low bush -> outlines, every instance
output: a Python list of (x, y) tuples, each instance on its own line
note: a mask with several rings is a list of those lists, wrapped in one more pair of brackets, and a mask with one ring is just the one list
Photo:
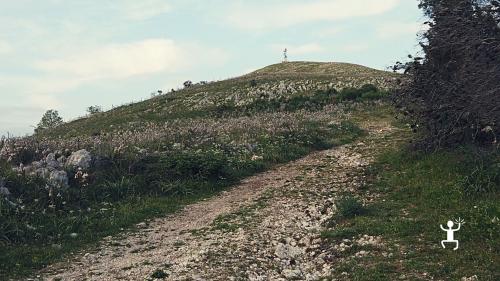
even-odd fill
[(362, 215), (366, 213), (366, 209), (360, 201), (356, 198), (351, 195), (347, 195), (338, 200), (337, 199), (336, 205), (338, 213), (338, 215), (344, 218), (352, 218), (356, 216)]
[(366, 101), (381, 100), (386, 99), (390, 96), (388, 92), (379, 90), (375, 85), (367, 84), (358, 89), (354, 88), (347, 88), (339, 92), (337, 99), (340, 101)]

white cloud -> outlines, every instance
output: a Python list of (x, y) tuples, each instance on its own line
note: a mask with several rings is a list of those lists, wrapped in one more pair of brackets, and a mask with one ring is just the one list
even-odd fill
[[(186, 81), (186, 73), (206, 67), (212, 68), (225, 64), (228, 58), (228, 54), (224, 50), (202, 46), (196, 43), (181, 43), (166, 39), (151, 39), (142, 41), (120, 44), (112, 44), (84, 50), (79, 49), (69, 54), (63, 54), (56, 58), (41, 60), (34, 64), (34, 68), (41, 72), (35, 76), (18, 76), (0, 77), (0, 87), (7, 89), (16, 89), (21, 100), (10, 99), (7, 95), (7, 101), (1, 100), (9, 104), (23, 104), (40, 110), (68, 108), (70, 99), (67, 93), (84, 86), (118, 80), (142, 79), (152, 75), (164, 75), (171, 78), (177, 76), (179, 80)], [(34, 119), (38, 118), (38, 112)]]
[(416, 34), (423, 31), (427, 30), (430, 26), (417, 22), (390, 22), (379, 25), (376, 29), (376, 33), (377, 37), (384, 39), (402, 36), (410, 34)]
[(355, 17), (360, 17), (381, 14), (394, 8), (401, 0), (316, 0), (303, 3), (284, 1), (277, 3), (267, 3), (264, 11), (262, 6), (245, 4), (239, 3), (231, 7), (226, 17), (226, 21), (238, 28), (260, 30), (275, 28), (281, 28), (309, 22), (320, 21), (332, 21), (349, 19)]
[(59, 105), (55, 94), (67, 92), (77, 88), (82, 85), (104, 80), (112, 80), (129, 79), (136, 76), (145, 76), (163, 73), (174, 75), (209, 66), (213, 68), (225, 63), (229, 57), (225, 51), (217, 48), (208, 48), (195, 43), (180, 43), (166, 39), (150, 39), (142, 41), (122, 44), (113, 44), (75, 53), (52, 59), (42, 60), (35, 63), (34, 67), (43, 72), (40, 76), (33, 78), (26, 78), (23, 84), (28, 84), (34, 91), (29, 100), (34, 105), (48, 97), (45, 105), (55, 107)]
[(132, 76), (147, 74), (165, 71), (176, 71), (186, 66), (187, 53), (177, 44), (174, 41), (165, 39), (151, 39), (143, 41), (123, 44), (114, 44), (98, 48), (82, 53), (73, 54), (66, 57), (40, 61), (35, 64), (36, 68), (50, 74), (60, 74), (63, 76), (69, 76), (80, 80), (117, 79), (126, 78)]
[(11, 45), (7, 42), (3, 41), (0, 41), (0, 55), (2, 54), (6, 54), (11, 52), (13, 49)]
[(124, 5), (117, 8), (124, 13), (126, 18), (132, 20), (146, 20), (167, 13), (171, 11), (171, 6), (164, 0), (128, 0), (130, 1), (120, 2), (120, 5)]
[(37, 108), (50, 109), (61, 108), (63, 104), (60, 99), (59, 99), (53, 95), (47, 94), (31, 94), (27, 99), (30, 105)]
[(271, 47), (274, 51), (278, 52), (282, 52), (286, 47), (290, 56), (296, 56), (317, 53), (324, 51), (324, 47), (317, 43), (309, 43), (307, 44), (300, 45), (280, 44), (275, 44), (271, 45)]
[(335, 36), (344, 31), (344, 29), (340, 27), (334, 27), (330, 28), (317, 30), (313, 32), (313, 35), (320, 38), (324, 38), (331, 37)]

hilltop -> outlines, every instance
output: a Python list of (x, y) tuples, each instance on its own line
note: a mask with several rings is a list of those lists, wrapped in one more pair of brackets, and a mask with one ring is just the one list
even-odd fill
[(174, 119), (205, 117), (211, 112), (219, 112), (232, 108), (238, 110), (259, 100), (291, 99), (296, 96), (309, 96), (318, 90), (354, 88), (358, 88), (366, 84), (371, 84), (381, 89), (387, 89), (394, 86), (401, 75), (385, 71), (378, 70), (354, 64), (345, 63), (297, 62), (291, 62), (271, 65), (242, 76), (222, 81), (198, 83), (178, 91), (172, 91), (145, 101), (119, 107), (109, 111), (73, 121), (65, 124), (54, 130), (48, 131), (43, 135), (51, 138), (58, 137), (67, 137), (97, 134), (125, 127), (140, 127), (146, 122), (163, 122)]
[(289, 77), (304, 78), (309, 76), (317, 78), (323, 76), (329, 78), (333, 78), (337, 81), (350, 82), (356, 84), (360, 81), (364, 82), (378, 80), (376, 79), (398, 76), (393, 73), (379, 70), (360, 65), (348, 63), (336, 62), (290, 62), (284, 63), (274, 64), (255, 71), (242, 77), (247, 77), (254, 78), (258, 77), (262, 78), (277, 77)]

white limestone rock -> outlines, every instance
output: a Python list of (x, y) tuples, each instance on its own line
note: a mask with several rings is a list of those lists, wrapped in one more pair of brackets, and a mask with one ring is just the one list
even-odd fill
[(66, 166), (71, 167), (78, 167), (83, 169), (87, 169), (90, 168), (92, 159), (91, 153), (84, 149), (80, 150), (72, 153), (67, 160), (66, 165)]

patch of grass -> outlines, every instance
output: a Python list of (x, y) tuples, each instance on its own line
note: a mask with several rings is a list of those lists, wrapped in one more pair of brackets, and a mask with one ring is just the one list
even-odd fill
[(8, 244), (4, 243), (0, 245), (0, 259), (1, 263), (0, 276), (4, 278), (29, 275), (33, 269), (38, 269), (60, 260), (65, 256), (85, 246), (91, 247), (99, 238), (117, 234), (130, 227), (149, 218), (164, 215), (177, 211), (183, 206), (213, 195), (209, 192), (187, 198), (171, 197), (148, 197), (132, 199), (115, 204), (114, 208), (107, 213), (81, 214), (76, 215), (81, 222), (77, 225), (78, 239), (73, 239), (65, 234), (58, 237), (57, 233), (63, 233), (67, 231), (66, 226), (74, 224), (74, 218), (67, 216), (49, 216), (53, 225), (46, 224), (45, 227), (57, 235), (49, 241), (27, 241), (22, 244)]
[(212, 230), (219, 230), (225, 232), (233, 232), (241, 228), (249, 225), (253, 221), (253, 217), (256, 211), (265, 207), (267, 203), (267, 196), (266, 194), (259, 198), (253, 205), (247, 206), (242, 207), (236, 211), (228, 214), (220, 215), (214, 220)]
[(373, 261), (366, 257), (366, 261), (370, 264), (368, 265), (362, 265), (354, 261), (350, 261), (338, 266), (334, 269), (336, 277), (344, 275), (347, 280), (366, 281), (376, 281), (397, 280), (398, 278), (394, 279), (395, 275), (394, 273), (398, 270), (397, 266), (387, 262)]
[(339, 228), (335, 228), (328, 230), (323, 231), (321, 234), (322, 239), (330, 240), (334, 240), (336, 241), (344, 239), (350, 239), (355, 236), (356, 236), (357, 233), (355, 229), (350, 228), (346, 227), (341, 227)]
[(367, 84), (358, 89), (354, 88), (348, 88), (343, 90), (338, 93), (337, 98), (340, 101), (367, 101), (382, 100), (386, 99), (391, 95), (385, 91), (380, 91), (375, 85)]
[(496, 163), (490, 159), (484, 162), (482, 161), (477, 165), (460, 181), (458, 186), (468, 195), (475, 196), (481, 196), (481, 195), (499, 191), (500, 185), (500, 163)]
[(157, 279), (164, 279), (168, 277), (168, 275), (164, 270), (158, 269), (156, 271), (152, 273), (151, 277)]
[(335, 139), (334, 144), (337, 145), (341, 145), (350, 143), (361, 136), (365, 136), (366, 132), (354, 123), (350, 121), (340, 121), (342, 122), (338, 125), (329, 125), (329, 126), (333, 131), (338, 132), (335, 134), (339, 136), (339, 137)]
[[(477, 275), (480, 280), (499, 280), (500, 276), (498, 269), (500, 262), (500, 221), (499, 190), (494, 171), (489, 169), (500, 163), (500, 153), (495, 150), (467, 147), (452, 150), (429, 153), (423, 153), (404, 150), (388, 152), (380, 156), (372, 171), (373, 175), (372, 183), (368, 187), (371, 191), (381, 193), (382, 197), (369, 206), (370, 212), (344, 221), (330, 230), (324, 232), (323, 237), (333, 242), (345, 238), (351, 238), (361, 234), (380, 235), (392, 249), (394, 255), (391, 259), (378, 256), (358, 262), (363, 271), (354, 269), (351, 273), (351, 280), (394, 280), (403, 275), (410, 279), (420, 279), (424, 273), (436, 279), (459, 280), (463, 277)], [(443, 249), (440, 245), (440, 241), (446, 239), (446, 234), (438, 226), (458, 217), (464, 219), (465, 223), (455, 235), (460, 242), (460, 247), (456, 252), (449, 248)], [(388, 262), (389, 267), (397, 270), (382, 273), (372, 265)], [(463, 183), (470, 183), (474, 186), (489, 187), (468, 189)]]
[(352, 218), (361, 215), (365, 214), (367, 211), (365, 207), (363, 206), (362, 202), (360, 202), (358, 198), (354, 197), (351, 195), (347, 195), (338, 200), (337, 200), (336, 204), (339, 217), (340, 216), (343, 218)]

